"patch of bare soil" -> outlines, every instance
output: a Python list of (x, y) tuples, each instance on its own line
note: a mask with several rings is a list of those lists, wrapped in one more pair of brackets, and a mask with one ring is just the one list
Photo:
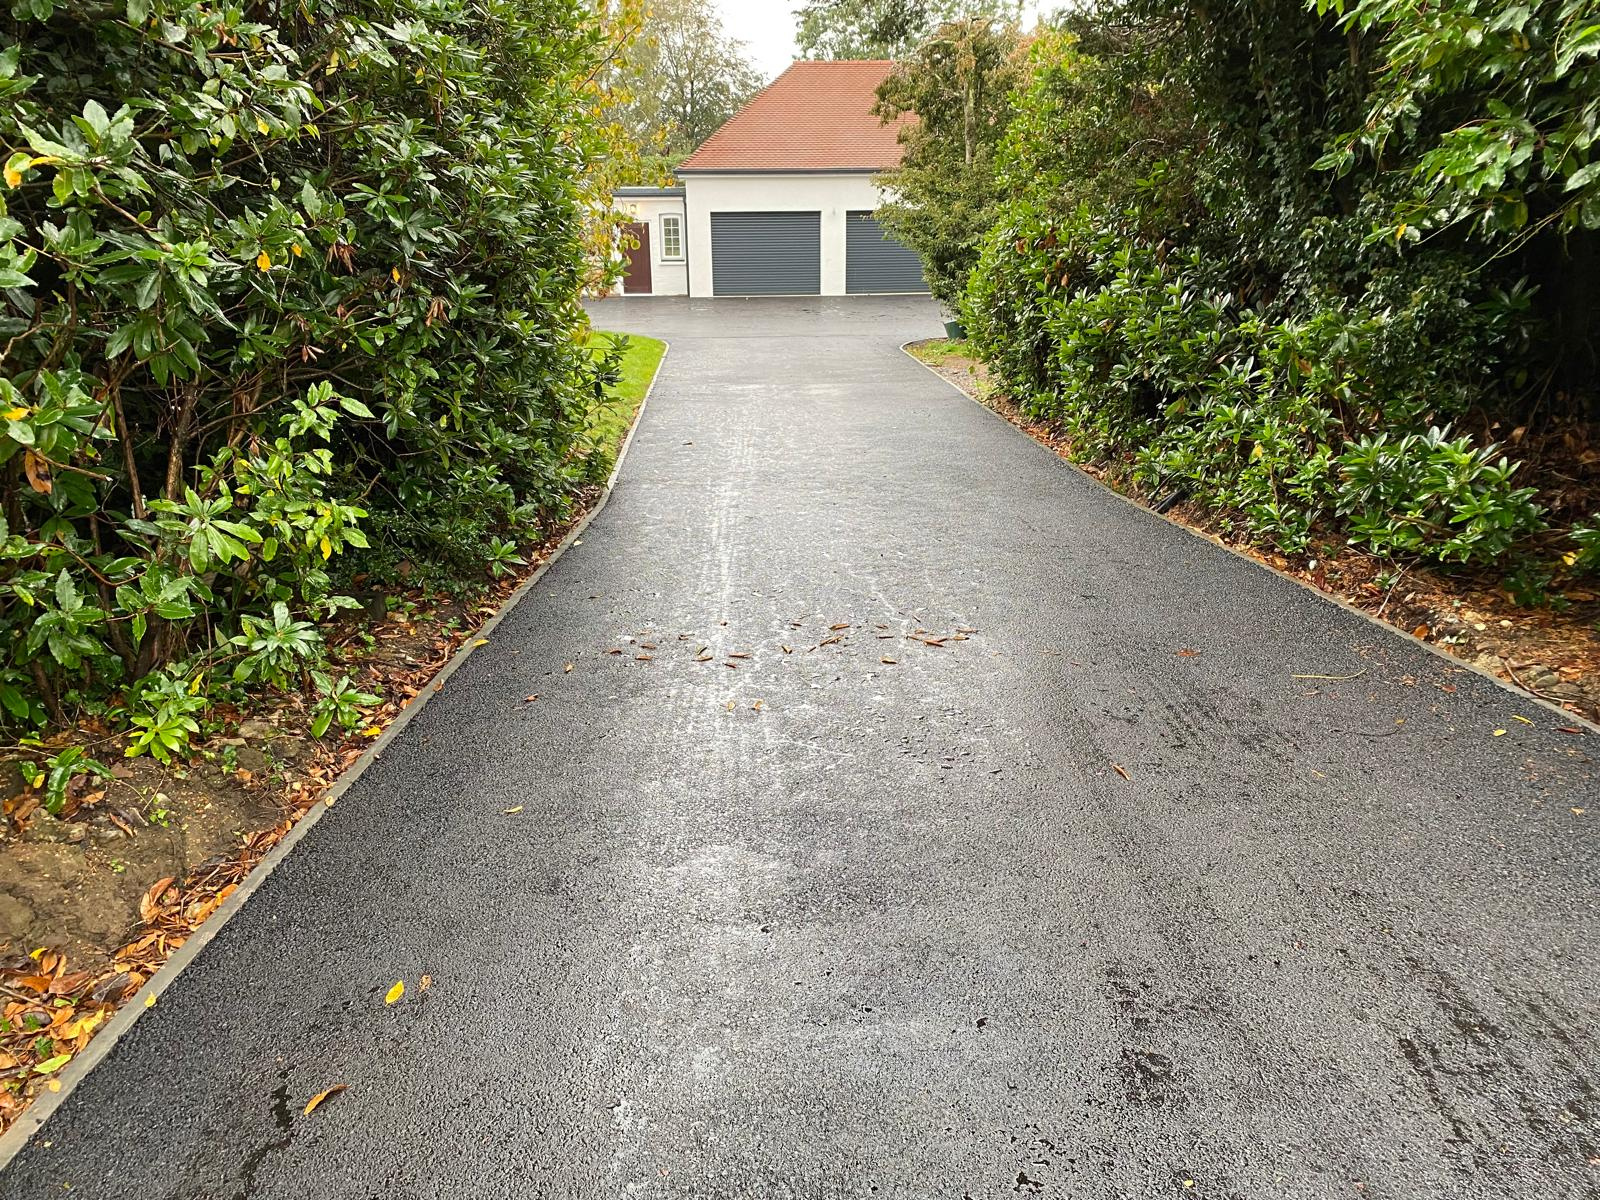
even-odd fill
[[(1600, 586), (1565, 589), (1561, 608), (1519, 605), (1495, 576), (1446, 574), (1418, 565), (1403, 568), (1332, 539), (1324, 539), (1310, 555), (1287, 556), (1259, 548), (1224, 527), (1218, 515), (1192, 503), (1181, 503), (1163, 514), (1220, 543), (1341, 599), (1528, 692), (1591, 720), (1600, 721)], [(1070, 445), (1058, 429), (1029, 419), (996, 385), (982, 363), (951, 352), (941, 340), (910, 345), (909, 351), (947, 380), (1107, 486), (1149, 508), (1154, 501), (1100, 464), (1074, 462)], [(1547, 473), (1570, 488), (1573, 473), (1558, 465), (1547, 472), (1545, 466), (1560, 455), (1585, 456), (1577, 474), (1591, 467), (1585, 446), (1575, 445), (1569, 437), (1560, 445), (1552, 438), (1537, 449), (1541, 477)]]
[[(264, 696), (250, 712), (222, 706), (211, 713), (218, 726), (182, 761), (165, 766), (149, 758), (124, 759), (125, 737), (89, 725), (57, 740), (50, 754), (74, 744), (113, 768), (113, 780), (76, 776), (59, 817), (44, 811), (32, 761), (6, 763), (0, 824), (0, 1131), (9, 1126), (42, 1090), (58, 1090), (57, 1075), (105, 1023), (224, 901), (267, 852), (313, 807), (373, 738), (425, 689), (458, 648), (516, 590), (521, 578), (502, 579), (471, 601), (442, 600), (417, 593), (392, 598), (393, 611), (349, 623), (328, 637), (334, 674), (347, 673), (358, 689), (384, 697), (350, 736), (311, 737), (312, 694)], [(530, 555), (528, 575), (537, 570), (566, 534), (562, 528)]]

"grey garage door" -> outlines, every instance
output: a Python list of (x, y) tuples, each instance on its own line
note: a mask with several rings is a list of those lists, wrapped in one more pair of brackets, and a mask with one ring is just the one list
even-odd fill
[(791, 295), (815, 295), (820, 293), (821, 213), (814, 212), (711, 212), (713, 292), (718, 296)]
[(847, 213), (846, 264), (846, 292), (853, 294), (880, 293), (923, 293), (928, 290), (918, 255), (880, 227), (870, 211)]

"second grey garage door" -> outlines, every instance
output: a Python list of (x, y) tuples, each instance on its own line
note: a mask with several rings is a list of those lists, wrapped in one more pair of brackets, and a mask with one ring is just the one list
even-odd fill
[(711, 226), (713, 290), (716, 296), (820, 295), (821, 212), (714, 212), (710, 214)]
[(919, 256), (880, 226), (870, 211), (847, 213), (846, 262), (846, 292), (852, 294), (889, 293), (924, 293), (928, 291)]

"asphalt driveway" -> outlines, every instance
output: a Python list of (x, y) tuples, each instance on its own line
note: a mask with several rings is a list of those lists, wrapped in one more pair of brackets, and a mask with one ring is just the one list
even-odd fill
[[(668, 337), (673, 345), (609, 507), (55, 1115), (0, 1181), (5, 1198), (643, 1197), (760, 1200), (837, 1197), (1593, 1197), (1600, 1189), (1596, 1044), (1600, 788), (1595, 739), (1556, 732), (1562, 718), (1110, 495), (901, 355), (899, 342), (939, 331), (926, 301), (654, 301), (608, 301), (599, 323)], [(304, 1117), (304, 1101), (336, 1082), (349, 1088)], [(411, 990), (390, 1008), (383, 994), (400, 977)]]

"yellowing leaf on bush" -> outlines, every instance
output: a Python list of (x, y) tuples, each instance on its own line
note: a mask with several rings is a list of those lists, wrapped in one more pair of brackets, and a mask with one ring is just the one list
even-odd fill
[(301, 245), (298, 243), (292, 243), (290, 249), (294, 257), (301, 257), (303, 253)]
[(332, 549), (331, 541), (325, 536), (320, 539), (319, 547), (325, 560), (331, 557)]
[(262, 250), (255, 261), (257, 268), (264, 272), (270, 270), (272, 263), (269, 254), (264, 250)]
[(30, 415), (30, 410), (25, 407), (17, 406), (6, 410), (3, 414), (6, 420), (11, 421), (21, 420)]
[(393, 281), (397, 284), (400, 282), (400, 273), (397, 267), (391, 269), (391, 276)]
[(397, 980), (391, 988), (386, 993), (384, 1001), (386, 1005), (392, 1005), (398, 1001), (403, 997), (405, 990), (405, 985), (403, 980)]

